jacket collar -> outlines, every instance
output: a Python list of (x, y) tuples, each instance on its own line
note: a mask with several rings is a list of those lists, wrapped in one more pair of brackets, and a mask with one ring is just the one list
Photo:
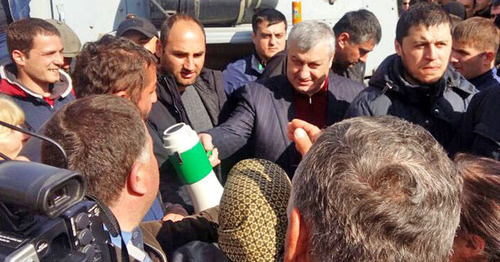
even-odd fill
[(388, 57), (382, 62), (370, 81), (368, 85), (382, 89), (382, 92), (390, 91), (408, 98), (417, 102), (422, 95), (434, 97), (441, 97), (447, 88), (451, 88), (463, 97), (467, 97), (476, 92), (476, 88), (450, 66), (449, 65), (443, 76), (435, 85), (417, 85), (409, 83), (404, 77), (403, 66), (401, 58), (398, 55), (394, 54)]
[(481, 75), (469, 80), (477, 89), (482, 90), (490, 86), (499, 85), (500, 81), (500, 77), (497, 74), (497, 69), (494, 67)]

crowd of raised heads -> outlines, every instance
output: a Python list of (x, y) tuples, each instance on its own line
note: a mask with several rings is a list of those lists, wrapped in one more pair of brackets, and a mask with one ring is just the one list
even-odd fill
[[(398, 0), (399, 18), (395, 26), (394, 53), (379, 61), (373, 73), (366, 72), (366, 62), (383, 37), (379, 18), (365, 8), (345, 13), (333, 27), (318, 21), (303, 21), (290, 27), (280, 10), (269, 8), (257, 9), (252, 18), (252, 48), (220, 70), (206, 67), (207, 37), (202, 23), (189, 14), (177, 13), (167, 17), (159, 29), (147, 19), (131, 14), (117, 26), (116, 33), (82, 44), (73, 30), (61, 21), (32, 18), (4, 22), (9, 61), (0, 66), (0, 121), (41, 134), (57, 142), (66, 151), (68, 168), (81, 173), (86, 179), (87, 191), (108, 206), (122, 230), (118, 236), (110, 236), (109, 241), (121, 258), (125, 251), (132, 261), (500, 261), (500, 79), (499, 74), (500, 0)], [(0, 166), (7, 161), (32, 161), (63, 168), (67, 162), (55, 145), (32, 138), (1, 124), (0, 129)], [(191, 138), (172, 142), (172, 133), (181, 129)]]

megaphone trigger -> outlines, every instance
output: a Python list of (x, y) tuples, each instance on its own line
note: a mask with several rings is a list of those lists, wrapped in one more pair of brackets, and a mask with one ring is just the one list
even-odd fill
[(179, 166), (183, 165), (182, 157), (181, 156), (179, 152), (174, 152), (174, 155), (177, 160), (179, 164)]

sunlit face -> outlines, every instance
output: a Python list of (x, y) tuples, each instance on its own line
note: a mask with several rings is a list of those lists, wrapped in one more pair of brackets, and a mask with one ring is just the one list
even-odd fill
[(269, 26), (267, 21), (262, 21), (258, 26), (257, 32), (251, 36), (257, 53), (260, 58), (265, 62), (277, 53), (285, 49), (286, 45), (286, 27), (284, 22), (278, 23)]
[[(19, 154), (24, 144), (28, 138), (29, 137), (20, 132), (12, 130), (7, 130), (7, 132), (0, 134), (0, 152), (10, 158), (13, 159)], [(3, 158), (1, 157), (0, 157), (1, 160)]]
[(447, 68), (450, 59), (452, 39), (450, 31), (450, 25), (446, 24), (440, 24), (440, 25), (428, 27), (422, 26), (411, 26), (407, 36), (403, 38), (401, 45), (396, 39), (395, 43), (397, 54), (401, 57), (405, 70), (405, 76), (408, 81), (417, 84), (432, 84), (437, 82), (444, 74)]
[(157, 81), (156, 74), (156, 67), (152, 65), (148, 67), (147, 72), (147, 83), (141, 94), (139, 101), (137, 102), (137, 106), (141, 112), (142, 116), (146, 118), (149, 114), (151, 110), (152, 104), (156, 102), (157, 101), (156, 86)]
[(410, 0), (403, 0), (401, 4), (401, 10), (403, 11), (407, 11), (409, 9), (410, 5)]
[(63, 48), (60, 36), (54, 35), (40, 35), (35, 36), (33, 40), (33, 48), (26, 54), (21, 54), (17, 60), (14, 56), (14, 61), (21, 66), (20, 68), (26, 77), (23, 81), (25, 83), (27, 81), (38, 84), (40, 86), (46, 86), (50, 84), (58, 82), (60, 79), (59, 70), (64, 63), (64, 59), (62, 54)]
[(329, 43), (324, 39), (307, 51), (301, 51), (295, 44), (289, 45), (287, 68), (287, 78), (293, 87), (300, 93), (311, 95), (319, 91), (328, 75), (333, 59), (333, 54), (330, 54)]
[(161, 64), (164, 71), (173, 74), (178, 84), (182, 86), (188, 86), (194, 84), (204, 65), (206, 48), (205, 45), (205, 38), (202, 30), (196, 23), (189, 21), (179, 21), (174, 24), (169, 33), (168, 38), (160, 55)]
[(489, 67), (484, 68), (485, 62), (485, 52), (482, 52), (473, 46), (462, 42), (453, 41), (453, 49), (451, 59), (452, 64), (456, 71), (460, 72), (466, 79), (471, 79), (481, 75), (490, 69)]
[(335, 55), (335, 64), (339, 64), (342, 68), (348, 68), (353, 66), (360, 62), (366, 63), (369, 54), (374, 48), (376, 42), (372, 39), (358, 44), (352, 44), (349, 40), (339, 44), (340, 48), (337, 49)]
[(465, 8), (467, 18), (469, 18), (473, 16), (474, 10), (474, 1), (472, 0), (457, 0), (457, 2), (461, 3)]

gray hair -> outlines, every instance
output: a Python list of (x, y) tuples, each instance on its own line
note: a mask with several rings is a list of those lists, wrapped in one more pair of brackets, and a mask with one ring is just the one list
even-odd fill
[(454, 164), (431, 134), (421, 127), (395, 117), (384, 116), (382, 117), (361, 117), (346, 120), (325, 129), (298, 167), (293, 180), (291, 204), (299, 210), (308, 228), (308, 238), (310, 256), (317, 261), (448, 261), (451, 251), (460, 216), (460, 197), (462, 181)]
[(150, 153), (149, 142), (149, 138), (146, 138), (145, 144), (144, 145), (141, 151), (141, 152), (136, 160), (138, 162), (142, 164), (148, 164), (149, 161), (151, 157), (152, 157)]
[(308, 51), (322, 41), (327, 41), (329, 44), (329, 54), (333, 56), (335, 51), (335, 36), (333, 30), (326, 24), (321, 22), (309, 21), (304, 21), (293, 26), (291, 30), (287, 41), (289, 46), (295, 45), (302, 51)]

